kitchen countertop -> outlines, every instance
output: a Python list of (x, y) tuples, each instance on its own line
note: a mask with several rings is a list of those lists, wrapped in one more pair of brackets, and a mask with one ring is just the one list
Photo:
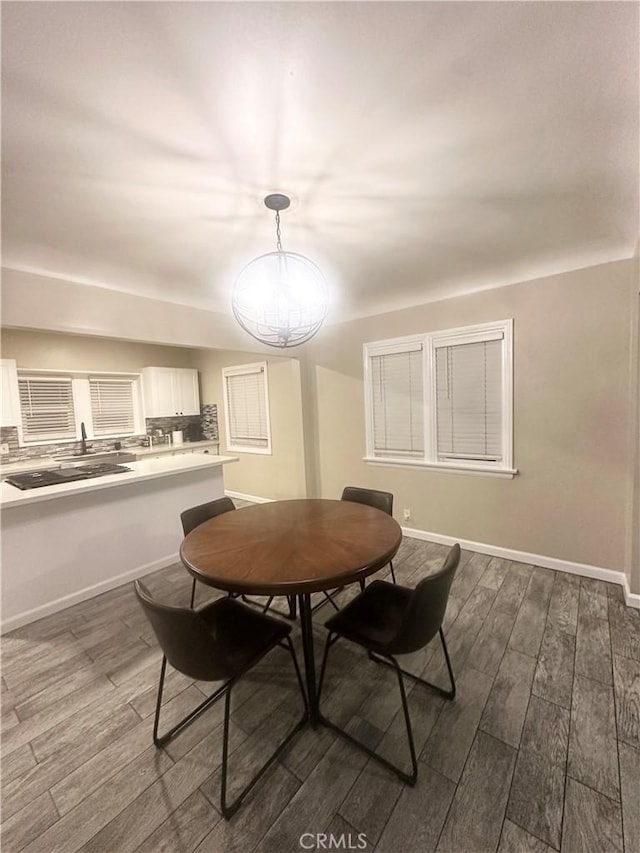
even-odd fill
[[(90, 458), (73, 460), (71, 449), (66, 460), (49, 456), (34, 457), (10, 463), (2, 463), (1, 468), (2, 477), (44, 469), (55, 469), (71, 463), (86, 464), (90, 462)], [(185, 442), (181, 445), (161, 444), (150, 447), (137, 446), (131, 447), (124, 447), (119, 451), (113, 451), (113, 453), (122, 452), (134, 454), (138, 460), (143, 459), (148, 456), (155, 456), (174, 453), (188, 453), (218, 447), (219, 442), (210, 440), (204, 440), (195, 442)], [(110, 451), (96, 451), (100, 456)]]
[[(178, 455), (166, 455), (159, 458), (149, 458), (125, 464), (130, 471), (95, 478), (64, 483), (33, 489), (21, 490), (5, 482), (0, 483), (0, 503), (3, 509), (35, 503), (93, 491), (127, 485), (157, 478), (173, 476), (201, 469), (218, 467), (225, 464), (238, 461), (237, 457), (198, 453), (186, 453)], [(50, 467), (59, 467), (58, 463)], [(39, 468), (47, 467), (40, 464)]]
[(127, 447), (122, 449), (126, 452), (135, 453), (136, 456), (141, 457), (147, 456), (152, 454), (155, 455), (163, 453), (177, 453), (202, 450), (212, 447), (217, 447), (220, 442), (211, 440), (201, 440), (203, 441), (185, 442), (180, 445), (176, 445), (160, 443), (151, 447)]
[(12, 474), (25, 473), (42, 469), (55, 469), (61, 467), (61, 462), (56, 460), (52, 457), (46, 456), (41, 457), (35, 457), (18, 461), (11, 463), (2, 463), (1, 469), (3, 478)]

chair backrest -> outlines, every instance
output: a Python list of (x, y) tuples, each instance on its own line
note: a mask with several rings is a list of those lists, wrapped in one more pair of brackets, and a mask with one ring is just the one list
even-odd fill
[(389, 515), (393, 514), (393, 494), (389, 492), (378, 490), (349, 486), (344, 488), (341, 498), (341, 500), (355, 502), (371, 506), (380, 510)]
[(141, 581), (135, 580), (134, 587), (136, 596), (150, 622), (162, 651), (171, 665), (179, 671), (194, 679), (208, 681), (220, 680), (226, 676), (218, 664), (222, 659), (210, 627), (202, 616), (196, 611), (190, 608), (162, 604), (154, 599)]
[(456, 543), (451, 548), (441, 569), (437, 572), (421, 580), (413, 591), (411, 602), (397, 635), (388, 645), (386, 651), (390, 654), (401, 654), (410, 653), (424, 647), (435, 635), (441, 627), (444, 617), (451, 585), (460, 560), (460, 546)]
[(229, 497), (223, 497), (185, 510), (180, 514), (183, 530), (185, 536), (199, 525), (212, 518), (232, 510), (235, 510), (235, 506)]

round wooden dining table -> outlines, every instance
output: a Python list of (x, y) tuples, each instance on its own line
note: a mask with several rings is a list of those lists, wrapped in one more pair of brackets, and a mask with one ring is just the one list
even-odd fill
[(185, 536), (180, 549), (180, 557), (187, 570), (198, 580), (214, 588), (233, 593), (251, 595), (284, 595), (298, 597), (310, 721), (315, 728), (319, 721), (310, 597), (312, 593), (329, 590), (362, 580), (385, 566), (397, 552), (402, 536), (400, 526), (392, 517), (377, 509), (350, 501), (318, 499), (298, 499), (257, 504), (220, 515), (201, 524)]

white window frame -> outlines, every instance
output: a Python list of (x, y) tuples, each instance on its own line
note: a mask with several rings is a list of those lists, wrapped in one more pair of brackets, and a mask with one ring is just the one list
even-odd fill
[[(367, 343), (363, 344), (366, 449), (365, 462), (374, 465), (407, 468), (428, 468), (455, 473), (474, 474), (503, 477), (512, 477), (518, 472), (513, 466), (513, 319), (498, 321)], [(435, 352), (438, 347), (493, 340), (502, 338), (502, 458), (498, 460), (453, 459), (439, 460), (437, 449), (436, 377)], [(374, 454), (374, 441), (371, 360), (373, 356), (405, 351), (422, 347), (423, 357), (423, 392), (424, 458), (410, 458), (386, 457)]]
[[(268, 370), (268, 363), (264, 361), (255, 363), (226, 367), (222, 369), (223, 396), (225, 417), (226, 447), (227, 451), (231, 452), (248, 453), (262, 455), (272, 455), (272, 444), (270, 418)], [(266, 419), (266, 446), (245, 445), (232, 442), (231, 436), (227, 378), (229, 376), (250, 374), (263, 373), (264, 379), (264, 403)]]
[(111, 374), (107, 376), (102, 374), (92, 373), (88, 378), (90, 400), (92, 431), (96, 439), (134, 435), (137, 434), (127, 429), (103, 432), (96, 430), (96, 422), (99, 418), (101, 413), (94, 410), (92, 389), (92, 385), (96, 386), (96, 393), (98, 405), (101, 401), (101, 391), (113, 386), (120, 388), (126, 387), (131, 397), (131, 409), (127, 404), (126, 413), (127, 417), (131, 416), (131, 426), (134, 431), (136, 427), (136, 381), (134, 376), (118, 376)]
[[(66, 441), (75, 440), (76, 424), (76, 404), (72, 377), (65, 375), (57, 375), (46, 374), (41, 371), (30, 371), (29, 373), (17, 374), (16, 379), (18, 391), (18, 405), (20, 416), (17, 426), (21, 442), (27, 445), (49, 444)], [(36, 412), (41, 412), (47, 420), (47, 431), (43, 434), (35, 436), (25, 426), (25, 420), (33, 411), (31, 392), (31, 385), (50, 387), (56, 385), (64, 387), (66, 400), (69, 404), (69, 408), (65, 406), (65, 416), (67, 431), (60, 433), (55, 430), (51, 421), (53, 405), (48, 405), (43, 409), (36, 407)], [(27, 382), (29, 400), (24, 407), (20, 385)]]
[[(56, 444), (73, 444), (81, 440), (81, 423), (84, 422), (88, 440), (105, 441), (137, 435), (142, 435), (146, 432), (145, 417), (142, 399), (142, 391), (141, 374), (121, 373), (110, 371), (90, 371), (38, 369), (18, 368), (17, 373), (18, 379), (38, 376), (55, 378), (56, 377), (71, 379), (74, 407), (76, 435), (72, 438), (64, 438), (30, 441), (25, 439), (22, 423), (22, 414), (20, 410), (20, 420), (17, 426), (19, 446), (29, 447)], [(134, 415), (134, 432), (94, 435), (89, 379), (128, 379), (132, 381)]]

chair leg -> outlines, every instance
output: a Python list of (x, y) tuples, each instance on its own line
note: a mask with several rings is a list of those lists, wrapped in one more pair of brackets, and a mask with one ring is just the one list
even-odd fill
[(274, 598), (274, 596), (270, 596), (267, 600), (266, 604), (264, 606), (262, 611), (264, 615), (267, 611), (268, 611)]
[(192, 585), (191, 597), (190, 606), (191, 609), (194, 609), (195, 596), (196, 588), (196, 580), (197, 579), (193, 578)]
[(228, 759), (229, 728), (230, 712), (231, 688), (226, 692), (225, 703), (225, 708), (223, 728), (222, 762), (221, 769), (221, 808), (223, 816), (228, 820), (240, 806), (240, 802), (234, 803), (231, 807), (227, 807), (226, 802)]
[(178, 723), (163, 735), (159, 735), (158, 732), (167, 659), (163, 655), (156, 705), (153, 733), (153, 738), (154, 744), (158, 747), (162, 747), (171, 740), (181, 731), (197, 718), (220, 698), (230, 682), (226, 682)]
[(409, 777), (400, 770), (397, 774), (411, 785), (415, 785), (418, 774), (418, 768), (411, 722), (402, 671), (395, 659), (391, 656), (391, 660), (395, 667), (401, 696), (409, 746), (412, 764), (412, 772)]
[[(330, 602), (333, 607), (336, 611), (340, 610), (339, 606), (335, 602), (331, 594), (323, 590), (323, 594), (326, 600)], [(325, 605), (325, 601), (320, 601), (310, 609), (312, 613)]]
[(327, 601), (328, 600), (336, 611), (339, 611), (339, 607), (335, 602), (332, 595), (326, 592), (326, 591), (322, 591), (325, 597)]
[(289, 609), (289, 613), (285, 613), (271, 606), (275, 596), (269, 597), (265, 605), (263, 605), (259, 602), (252, 600), (245, 595), (241, 596), (243, 602), (252, 606), (261, 607), (262, 613), (266, 613), (271, 609), (273, 613), (293, 621), (296, 619), (297, 610), (295, 596), (287, 596)]
[[(451, 686), (449, 690), (434, 684), (406, 670), (400, 668), (402, 674), (425, 686), (426, 686), (448, 699), (453, 699), (456, 694), (456, 687), (451, 664), (442, 628), (440, 628), (439, 633), (443, 649)], [(392, 666), (386, 659), (373, 652), (369, 651), (368, 655), (370, 659), (377, 663), (388, 666)]]
[(231, 683), (226, 693), (223, 735), (222, 766), (221, 771), (221, 811), (225, 819), (229, 820), (237, 811), (246, 797), (269, 768), (284, 751), (293, 737), (306, 723), (308, 719), (308, 705), (296, 656), (290, 638), (286, 637), (282, 644), (290, 653), (292, 657), (305, 708), (304, 714), (294, 727), (260, 769), (231, 804), (227, 803), (228, 750), (229, 732), (229, 722), (231, 702)]
[[(412, 764), (412, 772), (408, 773), (386, 759), (328, 719), (320, 713), (320, 722), (365, 752), (373, 759), (393, 772), (405, 783), (414, 786), (417, 780), (418, 769), (411, 723), (401, 669), (393, 658), (389, 656), (390, 664), (396, 669), (402, 704)], [(330, 633), (326, 641), (318, 689), (318, 704), (319, 704), (330, 647), (338, 640), (338, 634), (333, 637)]]

